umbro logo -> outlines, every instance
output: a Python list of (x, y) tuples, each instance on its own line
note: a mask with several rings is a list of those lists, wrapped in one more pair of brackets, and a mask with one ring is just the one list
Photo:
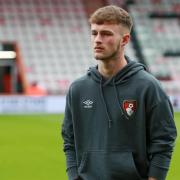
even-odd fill
[(84, 107), (85, 108), (92, 108), (93, 106), (93, 101), (92, 101), (88, 99), (89, 100), (83, 101)]

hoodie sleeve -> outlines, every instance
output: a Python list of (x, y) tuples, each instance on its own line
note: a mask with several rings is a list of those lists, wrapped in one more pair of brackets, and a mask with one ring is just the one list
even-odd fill
[(174, 121), (174, 118), (172, 106), (168, 98), (167, 97), (163, 97), (161, 101), (160, 101), (155, 105), (153, 106), (148, 114), (148, 136), (149, 140), (148, 149), (149, 158), (150, 160), (149, 177), (154, 177), (158, 179), (156, 180), (165, 180), (169, 167), (172, 154), (175, 140), (177, 135), (176, 129)]
[(66, 104), (65, 111), (65, 115), (62, 127), (62, 135), (64, 142), (64, 150), (66, 158), (67, 171), (68, 177), (69, 180), (75, 180), (78, 176), (77, 166), (76, 159), (75, 145), (74, 140), (73, 126), (72, 119), (71, 107), (70, 98), (70, 92), (69, 92), (66, 97)]

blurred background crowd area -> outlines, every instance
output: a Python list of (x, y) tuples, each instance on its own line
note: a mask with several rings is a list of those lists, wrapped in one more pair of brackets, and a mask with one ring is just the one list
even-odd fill
[[(134, 26), (132, 33), (131, 41), (126, 48), (126, 54), (134, 60), (142, 62), (146, 66), (148, 71), (161, 81), (163, 87), (169, 96), (179, 96), (180, 92), (180, 0), (90, 0), (0, 0), (0, 94), (31, 94), (54, 95), (65, 95), (72, 81), (86, 72), (88, 67), (97, 63), (93, 58), (90, 40), (90, 30), (88, 20), (91, 13), (98, 8), (105, 5), (114, 4), (123, 7), (133, 16)], [(174, 104), (176, 103), (176, 99), (174, 99)]]

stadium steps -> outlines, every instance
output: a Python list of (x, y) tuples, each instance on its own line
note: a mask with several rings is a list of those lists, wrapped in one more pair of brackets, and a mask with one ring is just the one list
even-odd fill
[[(169, 57), (171, 56), (165, 57), (164, 55), (167, 51), (174, 52), (179, 52), (180, 42), (180, 38), (179, 34), (180, 32), (179, 23), (177, 18), (150, 18), (149, 15), (152, 12), (157, 12), (161, 13), (164, 12), (169, 13), (174, 10), (174, 4), (178, 4), (180, 0), (174, 0), (173, 2), (166, 0), (157, 1), (153, 0), (144, 0), (146, 1), (135, 0), (135, 3), (129, 6), (129, 8), (134, 20), (136, 32), (142, 48), (144, 56), (150, 71), (153, 74), (159, 79), (162, 80), (162, 83), (166, 91), (172, 95), (174, 94), (174, 90), (176, 87), (178, 92), (180, 89), (179, 83), (180, 77), (180, 67), (178, 61), (179, 57)], [(166, 81), (170, 80), (171, 82)]]
[(71, 82), (76, 78), (85, 73), (89, 66), (93, 65), (93, 59), (90, 45), (89, 28), (85, 11), (83, 6), (80, 0), (63, 0), (59, 1), (55, 0), (47, 1), (49, 0), (34, 0), (30, 1), (16, 0), (7, 0), (9, 1), (0, 0), (1, 7), (0, 8), (0, 26), (1, 24), (0, 33), (1, 34), (0, 41), (15, 41), (19, 44), (21, 55), (25, 65), (25, 73), (28, 83), (36, 81), (42, 86), (51, 94), (58, 94), (65, 93)]

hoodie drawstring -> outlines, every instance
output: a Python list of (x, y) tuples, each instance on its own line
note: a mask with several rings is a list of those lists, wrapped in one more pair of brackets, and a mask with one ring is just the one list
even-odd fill
[[(101, 98), (102, 98), (105, 109), (106, 114), (108, 118), (108, 124), (110, 129), (112, 125), (112, 119), (110, 117), (110, 112), (109, 114), (108, 109), (104, 96), (102, 84), (102, 80), (103, 80), (101, 76), (100, 85), (100, 90)], [(123, 116), (127, 119), (129, 119), (124, 113), (122, 109), (121, 105), (119, 101), (118, 94), (115, 82), (115, 79), (113, 79), (113, 86), (115, 94), (115, 97), (117, 101), (121, 112), (121, 116)]]
[(111, 128), (112, 122), (111, 117), (110, 119), (110, 115), (108, 111), (107, 105), (105, 101), (104, 96), (102, 85), (102, 78), (101, 76), (100, 85), (100, 91), (101, 97), (103, 101), (103, 103), (105, 107), (105, 111), (108, 118), (108, 122), (109, 128)]
[(129, 119), (124, 113), (122, 109), (121, 105), (119, 101), (117, 89), (115, 82), (115, 79), (113, 79), (113, 86), (115, 93), (117, 101), (118, 102), (121, 113), (121, 116), (123, 116), (127, 119)]
[(126, 66), (121, 69), (118, 73), (108, 80), (103, 85), (103, 78), (99, 71), (98, 70), (98, 66), (92, 67), (88, 70), (88, 76), (91, 76), (92, 80), (94, 80), (99, 85), (100, 83), (100, 92), (102, 100), (108, 120), (109, 128), (111, 128), (113, 121), (112, 117), (108, 109), (108, 107), (105, 99), (103, 90), (103, 86), (110, 85), (108, 86), (113, 86), (114, 91), (113, 96), (114, 94), (116, 99), (117, 99), (120, 113), (123, 118), (129, 119), (131, 118), (127, 116), (123, 109), (118, 96), (118, 91), (117, 87), (121, 85), (120, 84), (129, 80), (129, 78), (130, 78), (140, 71), (144, 71), (145, 69), (145, 68), (142, 64), (132, 61), (126, 56), (127, 57), (125, 57), (128, 63)]

